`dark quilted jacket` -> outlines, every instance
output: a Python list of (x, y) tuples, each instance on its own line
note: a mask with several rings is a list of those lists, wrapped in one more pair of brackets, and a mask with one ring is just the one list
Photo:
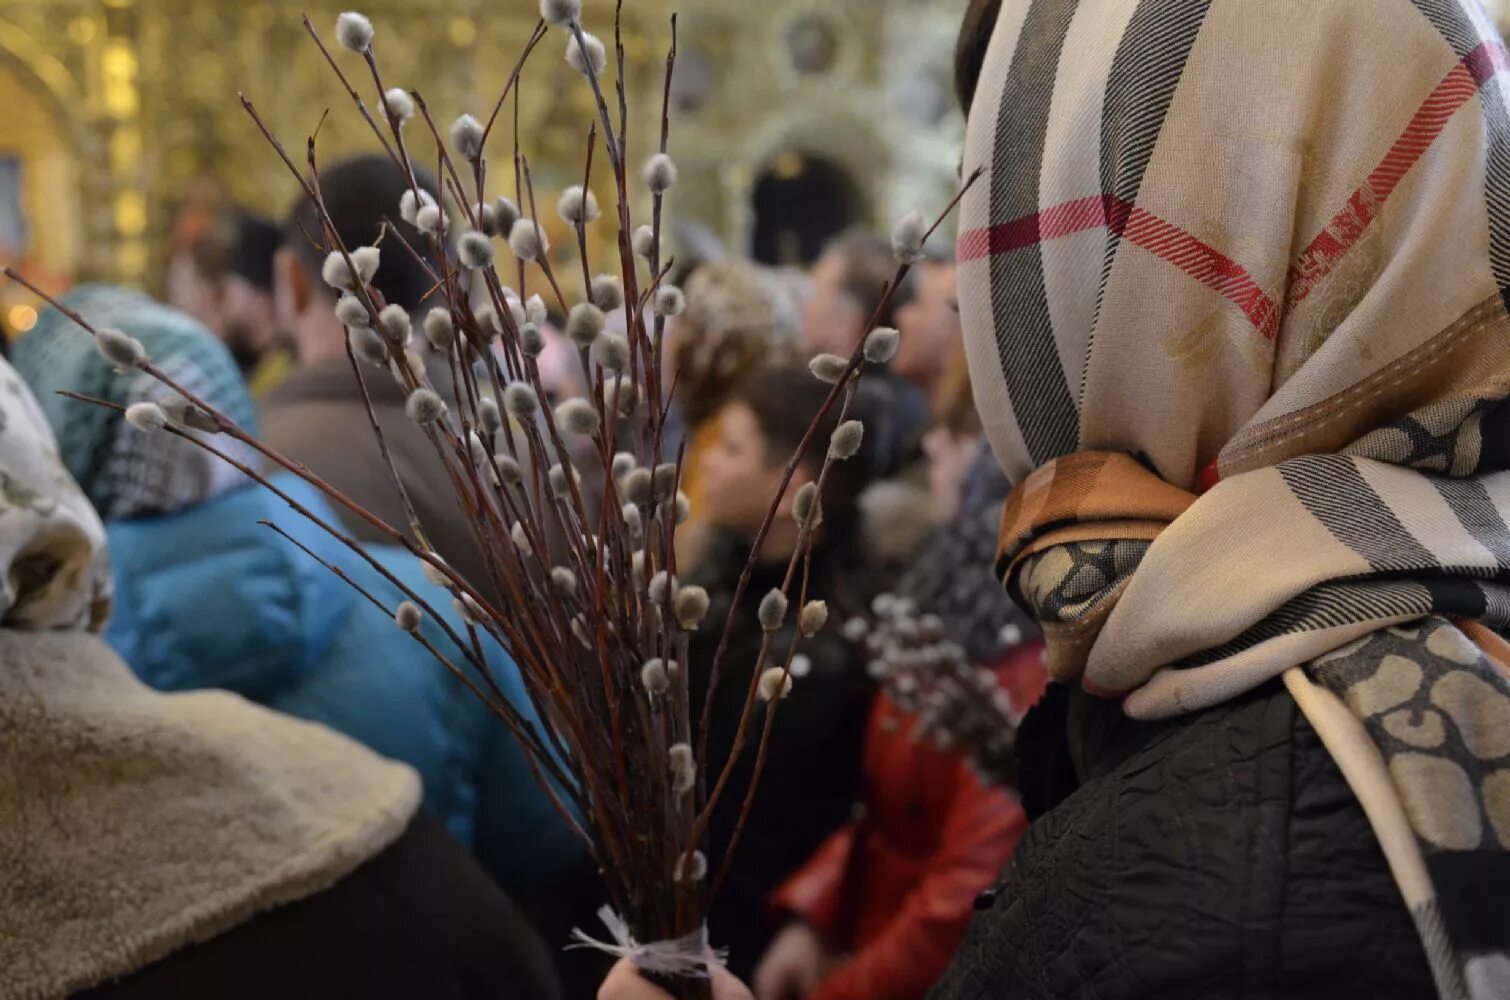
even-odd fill
[(1067, 789), (1051, 787), (1056, 773), (1074, 790), (1032, 823), (994, 895), (977, 900), (979, 912), (950, 969), (931, 994), (933, 1000), (1016, 998), (1427, 998), (1435, 996), (1421, 946), (1367, 820), (1318, 738), (1277, 680), (1236, 701), (1183, 719), (1153, 724), (1129, 721), (1117, 705), (1056, 686), (1020, 734), (1023, 772), (1044, 782), (1025, 796), (1030, 807), (1042, 809)]

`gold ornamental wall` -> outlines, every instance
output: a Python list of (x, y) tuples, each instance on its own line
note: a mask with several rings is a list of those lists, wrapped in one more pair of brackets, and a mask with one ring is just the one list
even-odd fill
[[(208, 184), (252, 209), (281, 216), (296, 187), (236, 100), (244, 92), (297, 156), (327, 108), (318, 148), (325, 161), (375, 144), (300, 24), (301, 8), (327, 37), (339, 11), (356, 5), (372, 18), (386, 83), (419, 89), (443, 123), (461, 111), (489, 111), (538, 15), (535, 0), (386, 0), (301, 4), (265, 0), (0, 0), (0, 256), (57, 288), (79, 279), (106, 279), (160, 289), (169, 227), (176, 209)], [(804, 157), (823, 158), (850, 178), (856, 219), (881, 223), (910, 205), (942, 204), (955, 180), (960, 128), (948, 89), (949, 62), (961, 0), (624, 0), (625, 34), (632, 119), (642, 141), (658, 127), (668, 17), (678, 8), (681, 28), (672, 145), (684, 178), (671, 207), (677, 221), (732, 251), (747, 251), (753, 227), (752, 193), (763, 176), (801, 170)], [(520, 123), (539, 194), (575, 182), (591, 111), (590, 94), (561, 58), (554, 34), (533, 59), (522, 90)], [(589, 0), (584, 20), (599, 35), (611, 31), (613, 0)]]

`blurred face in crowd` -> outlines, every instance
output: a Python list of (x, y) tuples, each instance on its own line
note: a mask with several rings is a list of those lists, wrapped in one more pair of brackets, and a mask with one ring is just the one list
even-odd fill
[(166, 296), (168, 304), (188, 314), (219, 335), (222, 312), (222, 295), (220, 286), (200, 268), (192, 253), (185, 249), (172, 254), (168, 262), (166, 277)]
[(272, 294), (257, 287), (237, 273), (227, 275), (223, 285), (221, 324), (215, 331), (243, 367), (248, 367), (279, 344), (280, 338)]
[[(753, 410), (743, 403), (735, 402), (724, 406), (717, 414), (719, 434), (702, 456), (700, 468), (704, 486), (704, 513), (710, 522), (750, 540), (756, 534), (782, 478), (784, 463), (779, 456), (773, 456)], [(800, 468), (778, 509), (778, 520), (788, 514), (792, 495), (808, 478)]]
[(847, 356), (854, 350), (867, 317), (861, 305), (845, 287), (847, 263), (841, 253), (829, 250), (820, 257), (811, 272), (811, 288), (801, 310), (802, 333), (806, 348), (812, 353), (827, 352)]
[(954, 263), (925, 263), (917, 272), (913, 297), (897, 309), (897, 324), (902, 337), (891, 367), (894, 373), (926, 390), (932, 390), (944, 374), (964, 352), (958, 305), (957, 273)]

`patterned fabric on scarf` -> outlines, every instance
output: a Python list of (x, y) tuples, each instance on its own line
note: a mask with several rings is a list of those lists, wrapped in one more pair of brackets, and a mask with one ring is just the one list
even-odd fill
[(991, 41), (967, 131), (965, 167), (987, 171), (962, 204), (961, 295), (973, 385), (994, 448), (1019, 486), (1004, 509), (998, 567), (1011, 590), (1043, 623), (1053, 675), (1118, 698), (1134, 718), (1167, 718), (1215, 705), (1281, 675), (1363, 805), (1419, 930), (1442, 996), (1480, 998), (1510, 994), (1510, 654), (1492, 630), (1510, 626), (1510, 112), (1510, 57), (1476, 0), (1339, 0), (1321, 5), (1262, 0), (1005, 0)]
[[(65, 464), (103, 518), (113, 521), (184, 510), (245, 484), (245, 479), (235, 468), (174, 435), (142, 433), (108, 409), (58, 396), (58, 390), (72, 390), (123, 406), (165, 398), (171, 392), (143, 371), (119, 371), (99, 354), (91, 337), (56, 309), (45, 309), (34, 328), (15, 344), (12, 357), (16, 367), (37, 395), (58, 439)], [(227, 415), (248, 432), (256, 434), (255, 411), (241, 373), (222, 344), (190, 317), (128, 289), (86, 284), (70, 291), (62, 301), (93, 324), (120, 329), (141, 341), (151, 358), (168, 376)], [(227, 438), (216, 443), (239, 460), (255, 466), (260, 460), (252, 449)]]

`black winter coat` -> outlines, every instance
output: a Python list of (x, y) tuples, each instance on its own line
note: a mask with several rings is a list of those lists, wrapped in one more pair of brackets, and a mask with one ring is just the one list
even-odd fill
[(1369, 824), (1331, 757), (1277, 680), (1235, 701), (1176, 721), (1142, 723), (1127, 719), (1118, 705), (1055, 684), (1018, 733), (1026, 802), (1032, 812), (1051, 805), (1021, 840), (1000, 886), (977, 901), (978, 917), (931, 1000), (995, 1000), (1009, 998), (1285, 998), (1429, 998), (1435, 995), (1422, 947)]
[[(868, 604), (872, 578), (857, 547), (825, 537), (814, 547), (809, 595), (829, 602), (830, 626), (800, 646), (811, 667), (777, 709), (762, 779), (734, 856), (735, 862), (710, 915), (712, 943), (729, 949), (729, 966), (737, 975), (748, 976), (778, 926), (769, 910), (768, 896), (838, 827), (849, 821), (859, 796), (864, 734), (874, 690), (866, 675), (862, 653), (839, 635), (838, 623)], [(728, 759), (763, 635), (755, 613), (762, 595), (781, 582), (787, 562), (756, 567), (730, 641), (712, 708), (707, 768), (709, 790)], [(690, 657), (693, 706), (703, 705), (708, 672), (738, 576), (748, 551), (721, 536), (688, 580), (708, 587), (713, 602), (704, 627), (694, 635)], [(709, 825), (707, 852), (713, 871), (724, 857), (753, 771), (765, 710), (757, 706), (745, 744)], [(785, 626), (773, 635), (767, 665), (780, 665), (792, 641), (797, 585)]]
[(421, 813), (391, 846), (324, 892), (273, 909), (224, 934), (178, 952), (119, 981), (76, 994), (82, 1000), (356, 1000), (400, 998), (443, 1000), (553, 1000), (561, 995), (549, 957), (537, 935), (465, 850), (433, 819)]

